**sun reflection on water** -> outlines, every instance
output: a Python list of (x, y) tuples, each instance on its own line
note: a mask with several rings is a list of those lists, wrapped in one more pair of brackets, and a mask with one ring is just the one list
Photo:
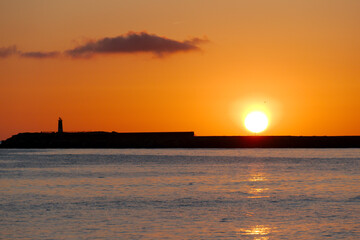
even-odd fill
[(266, 177), (261, 173), (257, 173), (255, 174), (251, 174), (249, 179), (247, 179), (251, 182), (266, 181), (267, 181)]
[(270, 238), (265, 235), (267, 235), (271, 233), (271, 228), (263, 225), (256, 225), (255, 227), (249, 228), (240, 228), (236, 231), (241, 235), (254, 236), (254, 240), (266, 240)]
[(270, 196), (267, 195), (263, 195), (270, 189), (268, 188), (250, 188), (248, 192), (251, 196), (247, 197), (250, 198), (265, 198)]
[(268, 188), (251, 188), (249, 192), (249, 193), (254, 194), (262, 193), (270, 189)]
[(265, 194), (269, 191), (269, 188), (262, 186), (264, 181), (265, 182), (268, 181), (268, 180), (263, 173), (259, 172), (258, 172), (250, 174), (248, 179), (250, 187), (247, 191), (247, 192), (250, 196), (247, 198), (262, 198), (269, 197), (269, 196)]

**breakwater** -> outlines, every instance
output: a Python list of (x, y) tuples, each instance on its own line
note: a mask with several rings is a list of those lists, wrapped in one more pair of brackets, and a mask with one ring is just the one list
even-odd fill
[(360, 148), (360, 136), (195, 136), (193, 132), (154, 132), (132, 133), (102, 132), (94, 132), (54, 133), (20, 133), (9, 138), (1, 143), (0, 148)]

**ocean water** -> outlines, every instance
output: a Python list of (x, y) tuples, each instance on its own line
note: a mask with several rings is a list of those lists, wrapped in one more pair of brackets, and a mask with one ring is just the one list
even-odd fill
[(254, 240), (285, 239), (360, 239), (360, 149), (190, 149), (49, 149), (43, 150), (0, 149), (0, 239), (249, 239)]

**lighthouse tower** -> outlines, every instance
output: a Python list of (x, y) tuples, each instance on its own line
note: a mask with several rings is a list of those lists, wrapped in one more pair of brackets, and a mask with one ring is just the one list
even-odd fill
[(59, 116), (58, 123), (58, 133), (63, 133), (63, 129), (62, 120)]

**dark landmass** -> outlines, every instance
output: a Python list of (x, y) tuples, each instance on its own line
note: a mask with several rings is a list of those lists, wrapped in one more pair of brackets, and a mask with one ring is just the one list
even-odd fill
[(68, 133), (70, 132), (54, 133), (19, 133), (2, 142), (0, 148), (360, 148), (360, 136), (195, 136), (193, 132), (171, 132), (137, 133), (96, 132), (88, 132)]

